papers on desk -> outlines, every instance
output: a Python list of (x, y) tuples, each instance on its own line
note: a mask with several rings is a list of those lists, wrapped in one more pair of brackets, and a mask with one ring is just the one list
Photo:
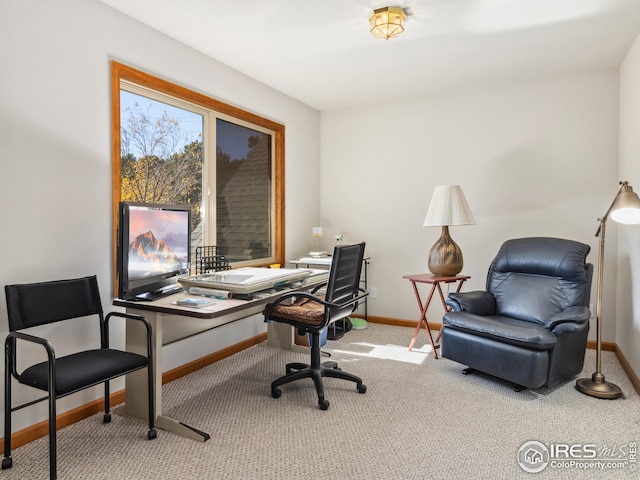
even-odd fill
[(205, 306), (215, 303), (211, 300), (206, 298), (183, 298), (178, 300), (170, 302), (170, 303), (181, 306), (185, 306), (195, 308), (199, 308)]
[(329, 271), (325, 269), (305, 269), (310, 273), (308, 277), (304, 280), (303, 284), (308, 284), (315, 283), (328, 280), (329, 275)]
[(323, 257), (301, 257), (297, 263), (301, 264), (316, 265), (327, 265), (327, 266), (331, 265), (332, 259), (332, 257), (327, 256)]
[(223, 290), (214, 289), (203, 287), (194, 286), (187, 289), (189, 294), (194, 295), (200, 295), (213, 298), (224, 299), (230, 299), (233, 297), (233, 293), (229, 291)]
[(189, 292), (192, 287), (200, 287), (218, 290), (228, 291), (234, 294), (245, 294), (280, 286), (288, 285), (297, 281), (302, 281), (310, 276), (310, 270), (306, 269), (276, 269), (264, 268), (247, 267), (194, 276), (181, 278), (178, 280), (183, 286), (185, 290)]

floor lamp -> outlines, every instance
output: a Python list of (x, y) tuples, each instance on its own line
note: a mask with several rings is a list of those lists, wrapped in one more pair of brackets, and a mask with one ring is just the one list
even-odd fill
[(621, 181), (619, 191), (604, 216), (598, 219), (600, 224), (595, 235), (600, 237), (599, 245), (597, 291), (596, 318), (596, 371), (591, 378), (582, 378), (577, 380), (576, 389), (583, 393), (594, 397), (606, 399), (615, 399), (622, 396), (622, 390), (616, 385), (606, 381), (604, 376), (601, 372), (601, 314), (603, 274), (605, 231), (606, 222), (609, 215), (615, 222), (626, 224), (640, 224), (640, 199), (626, 181)]

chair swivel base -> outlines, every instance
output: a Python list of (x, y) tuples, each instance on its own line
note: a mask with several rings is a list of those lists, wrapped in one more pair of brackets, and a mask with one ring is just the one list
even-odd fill
[(366, 393), (366, 386), (359, 377), (341, 370), (334, 361), (329, 361), (315, 368), (309, 365), (301, 363), (293, 363), (287, 364), (286, 368), (287, 374), (271, 383), (271, 394), (273, 398), (279, 398), (282, 392), (279, 386), (304, 378), (312, 378), (315, 385), (318, 397), (318, 405), (321, 410), (328, 410), (330, 403), (324, 397), (324, 390), (322, 377), (327, 377), (338, 378), (355, 382), (358, 393)]

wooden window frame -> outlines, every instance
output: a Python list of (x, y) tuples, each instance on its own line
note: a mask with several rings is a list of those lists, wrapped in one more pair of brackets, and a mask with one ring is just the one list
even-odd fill
[(112, 227), (114, 293), (117, 292), (116, 264), (118, 215), (118, 206), (121, 199), (121, 182), (120, 91), (121, 79), (196, 105), (219, 112), (230, 117), (254, 124), (273, 131), (275, 144), (274, 165), (274, 205), (273, 224), (275, 243), (273, 250), (276, 263), (285, 264), (284, 255), (285, 250), (284, 235), (285, 204), (284, 199), (285, 188), (284, 161), (284, 149), (285, 127), (281, 124), (194, 91), (174, 83), (146, 73), (115, 61), (111, 61), (112, 126)]

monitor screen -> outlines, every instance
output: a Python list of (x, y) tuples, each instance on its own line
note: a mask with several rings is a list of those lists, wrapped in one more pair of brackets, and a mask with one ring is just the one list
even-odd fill
[(189, 206), (152, 204), (121, 202), (119, 208), (118, 247), (118, 297), (124, 299), (153, 300), (180, 288), (177, 279), (181, 276), (188, 275), (190, 268), (190, 230), (191, 210)]

